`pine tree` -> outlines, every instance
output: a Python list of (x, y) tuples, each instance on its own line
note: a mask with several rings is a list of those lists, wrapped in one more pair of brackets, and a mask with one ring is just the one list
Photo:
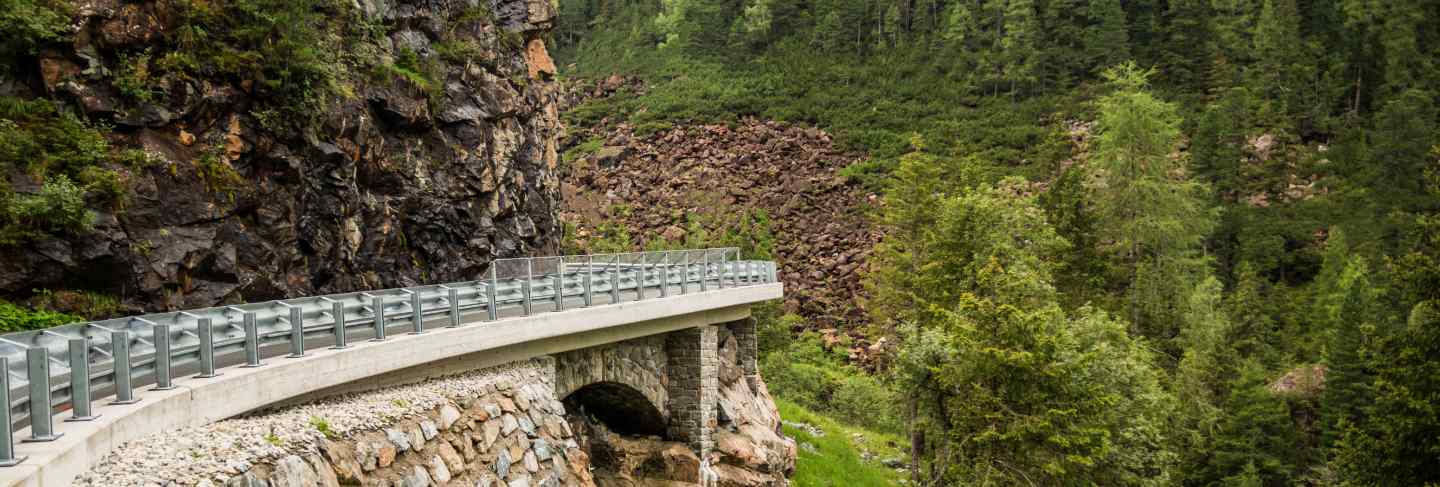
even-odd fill
[(1168, 84), (1183, 91), (1199, 95), (1205, 93), (1206, 72), (1213, 60), (1210, 27), (1210, 12), (1208, 0), (1170, 0), (1164, 16), (1167, 27), (1164, 31), (1166, 37), (1164, 41), (1161, 76)]
[(1214, 432), (1223, 416), (1222, 404), (1226, 389), (1234, 377), (1236, 357), (1233, 351), (1226, 343), (1232, 326), (1221, 308), (1221, 284), (1211, 276), (1195, 288), (1188, 300), (1184, 326), (1179, 339), (1183, 353), (1175, 371), (1172, 388), (1178, 403), (1176, 422), (1176, 450), (1182, 454), (1182, 471), (1191, 472), (1206, 461), (1212, 444)]
[(1090, 25), (1085, 31), (1085, 51), (1090, 69), (1097, 73), (1110, 68), (1130, 59), (1129, 41), (1126, 15), (1119, 0), (1094, 0), (1088, 5), (1088, 15), (1090, 19)]
[(1257, 361), (1245, 360), (1240, 364), (1239, 375), (1230, 387), (1230, 394), (1225, 404), (1225, 416), (1218, 430), (1212, 457), (1201, 473), (1202, 483), (1246, 481), (1253, 483), (1257, 477), (1262, 485), (1288, 485), (1294, 466), (1291, 460), (1291, 453), (1296, 444), (1294, 425), (1286, 402), (1268, 387), (1264, 368)]
[(1322, 437), (1325, 445), (1333, 445), (1344, 433), (1345, 429), (1364, 420), (1363, 407), (1372, 401), (1373, 367), (1370, 356), (1374, 351), (1374, 338), (1378, 332), (1376, 320), (1382, 311), (1377, 306), (1375, 289), (1371, 286), (1368, 267), (1363, 258), (1354, 255), (1349, 261), (1340, 279), (1340, 290), (1344, 293), (1336, 318), (1335, 327), (1325, 361), (1326, 367), (1325, 386), (1321, 402), (1321, 417)]
[(1243, 149), (1250, 124), (1250, 94), (1244, 88), (1232, 88), (1223, 92), (1218, 100), (1206, 107), (1197, 124), (1192, 141), (1191, 156), (1196, 173), (1210, 183), (1221, 198), (1232, 200), (1238, 197), (1243, 188), (1244, 180), (1241, 173), (1241, 164), (1244, 157)]
[(1256, 23), (1254, 37), (1256, 57), (1256, 63), (1249, 68), (1247, 77), (1262, 103), (1274, 104), (1268, 111), (1273, 114), (1267, 126), (1286, 126), (1291, 117), (1286, 116), (1302, 105), (1300, 94), (1302, 87), (1313, 75), (1314, 66), (1307, 64), (1299, 29), (1300, 16), (1294, 0), (1264, 0), (1260, 15)]
[(1040, 24), (1033, 0), (1009, 0), (1006, 6), (1004, 17), (1004, 36), (1001, 42), (1004, 60), (1004, 77), (1009, 83), (1009, 90), (1013, 97), (1038, 82), (1040, 73)]

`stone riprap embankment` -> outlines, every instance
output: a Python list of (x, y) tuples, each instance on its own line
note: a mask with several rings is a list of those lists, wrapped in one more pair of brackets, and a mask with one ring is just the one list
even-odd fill
[(564, 417), (564, 405), (554, 397), (554, 360), (541, 358), (413, 384), (333, 398), (154, 436), (118, 447), (90, 471), (75, 480), (78, 486), (191, 486), (282, 487), (356, 485), (421, 487), (426, 486), (548, 486), (593, 485), (587, 456), (578, 446)]

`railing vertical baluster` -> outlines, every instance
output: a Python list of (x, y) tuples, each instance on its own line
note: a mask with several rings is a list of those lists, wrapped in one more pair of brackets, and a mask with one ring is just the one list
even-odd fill
[(522, 283), (523, 305), (523, 312), (524, 316), (530, 316), (532, 313), (532, 292), (533, 270), (533, 258), (525, 258), (526, 268), (525, 278)]
[(609, 275), (611, 296), (611, 304), (618, 304), (620, 301), (620, 281), (619, 262), (620, 254), (617, 253), (612, 257)]
[(129, 332), (124, 330), (116, 330), (111, 332), (112, 359), (114, 364), (113, 369), (115, 378), (116, 398), (110, 404), (115, 405), (132, 404), (140, 401), (134, 394), (131, 372), (131, 361), (129, 344), (130, 338)]
[(197, 333), (199, 342), (200, 372), (196, 377), (199, 378), (209, 378), (218, 376), (216, 369), (214, 358), (214, 333), (211, 318), (199, 318), (197, 321)]
[(423, 321), (423, 306), (421, 292), (411, 290), (412, 330), (412, 334), (423, 334), (425, 331)]
[[(26, 349), (27, 372), (29, 399), (29, 414), (31, 425), (31, 437), (24, 440), (26, 442), (41, 442), (52, 441), (62, 436), (53, 432), (53, 410), (51, 400), (49, 359), (47, 347), (32, 347)], [(5, 403), (4, 407), (9, 407), (9, 403)]]
[[(65, 420), (70, 422), (79, 421), (87, 421), (95, 419), (99, 415), (93, 414), (89, 372), (89, 343), (87, 338), (70, 338), (68, 343), (69, 351), (70, 381), (72, 412), (72, 417)], [(8, 370), (4, 371), (8, 376)], [(2, 403), (8, 406), (8, 402)]]
[(637, 280), (636, 291), (637, 295), (636, 299), (637, 301), (645, 299), (645, 292), (646, 282), (649, 273), (647, 269), (648, 261), (648, 254), (643, 252), (639, 254), (640, 258), (640, 261), (637, 267)]
[(373, 322), (374, 337), (369, 341), (384, 341), (387, 339), (386, 334), (386, 321), (384, 309), (384, 298), (381, 296), (372, 296), (372, 308), (374, 317)]
[(288, 319), (291, 330), (289, 341), (290, 343), (290, 353), (285, 357), (290, 358), (297, 358), (305, 356), (304, 332), (303, 311), (301, 307), (296, 306), (283, 302), (278, 302), (287, 308), (289, 314)]
[(447, 300), (449, 307), (449, 327), (453, 328), (461, 326), (459, 298), (458, 291), (456, 288), (444, 287), (447, 291)]
[(689, 288), (690, 264), (690, 253), (687, 251), (681, 251), (684, 261), (681, 265), (681, 294), (688, 294)]
[(344, 303), (338, 300), (333, 300), (329, 298), (321, 298), (331, 303), (332, 311), (332, 331), (334, 344), (329, 348), (334, 349), (345, 349), (350, 347), (347, 342), (348, 336), (346, 326), (347, 322), (345, 314)]
[(170, 326), (157, 324), (152, 327), (153, 334), (154, 358), (156, 369), (155, 376), (157, 385), (151, 390), (162, 391), (176, 389), (172, 382), (171, 365)]
[(584, 291), (583, 302), (585, 307), (589, 307), (593, 305), (593, 256), (586, 253), (586, 262), (584, 268), (583, 285)]
[(563, 256), (557, 259), (557, 266), (552, 281), (552, 286), (555, 309), (555, 311), (560, 311), (564, 309), (564, 263)]
[(246, 363), (240, 367), (247, 368), (252, 368), (264, 365), (260, 360), (259, 347), (259, 332), (256, 320), (256, 312), (246, 312), (243, 316), (244, 343)]
[(671, 270), (670, 256), (672, 252), (666, 251), (660, 254), (661, 260), (659, 268), (660, 270), (660, 296), (663, 298), (668, 296), (668, 285), (670, 280)]
[(702, 250), (702, 263), (700, 279), (700, 289), (702, 292), (707, 291), (707, 281), (709, 273), (709, 250)]
[(488, 305), (487, 312), (489, 321), (494, 321), (498, 319), (497, 299), (498, 277), (498, 262), (492, 260), (491, 265), (489, 283), (487, 287), (488, 301)]
[(8, 467), (17, 465), (28, 457), (16, 457), (14, 449), (14, 439), (13, 435), (11, 403), (10, 398), (9, 361), (8, 357), (0, 357), (0, 408), (4, 409), (0, 413), (0, 467)]

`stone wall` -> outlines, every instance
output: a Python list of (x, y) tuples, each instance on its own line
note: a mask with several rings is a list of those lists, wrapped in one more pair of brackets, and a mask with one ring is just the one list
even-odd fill
[(587, 453), (580, 449), (564, 416), (564, 407), (553, 394), (554, 361), (546, 358), (421, 383), (324, 401), (188, 429), (127, 444), (112, 452), (96, 467), (76, 480), (80, 486), (185, 485), (240, 487), (294, 487), (356, 485), (390, 487), (463, 486), (552, 487), (593, 485)]

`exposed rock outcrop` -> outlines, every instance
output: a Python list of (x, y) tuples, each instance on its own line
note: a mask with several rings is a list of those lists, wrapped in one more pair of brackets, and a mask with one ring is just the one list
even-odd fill
[[(555, 14), (551, 2), (536, 0), (370, 0), (309, 6), (336, 20), (325, 25), (319, 40), (336, 36), (338, 95), (312, 108), (277, 106), (276, 93), (288, 80), (240, 79), (199, 69), (174, 69), (147, 81), (142, 95), (122, 94), (117, 76), (136, 69), (138, 56), (147, 56), (152, 68), (171, 52), (194, 55), (180, 40), (191, 34), (182, 23), (202, 2), (87, 0), (76, 6), (75, 31), (41, 51), (31, 87), (8, 86), (20, 96), (51, 98), (91, 122), (114, 127), (107, 136), (115, 146), (142, 148), (153, 161), (145, 167), (118, 167), (127, 197), (122, 207), (91, 204), (99, 215), (92, 232), (53, 236), (0, 250), (0, 297), (23, 299), (35, 289), (83, 289), (117, 296), (132, 310), (152, 311), (472, 278), (493, 258), (555, 250), (558, 189), (555, 142), (559, 130), (553, 64), (543, 44)], [(19, 195), (38, 191), (39, 181), (14, 173), (10, 185)], [(242, 58), (234, 62), (269, 63), (276, 60)], [(305, 124), (287, 117), (313, 117)]]

